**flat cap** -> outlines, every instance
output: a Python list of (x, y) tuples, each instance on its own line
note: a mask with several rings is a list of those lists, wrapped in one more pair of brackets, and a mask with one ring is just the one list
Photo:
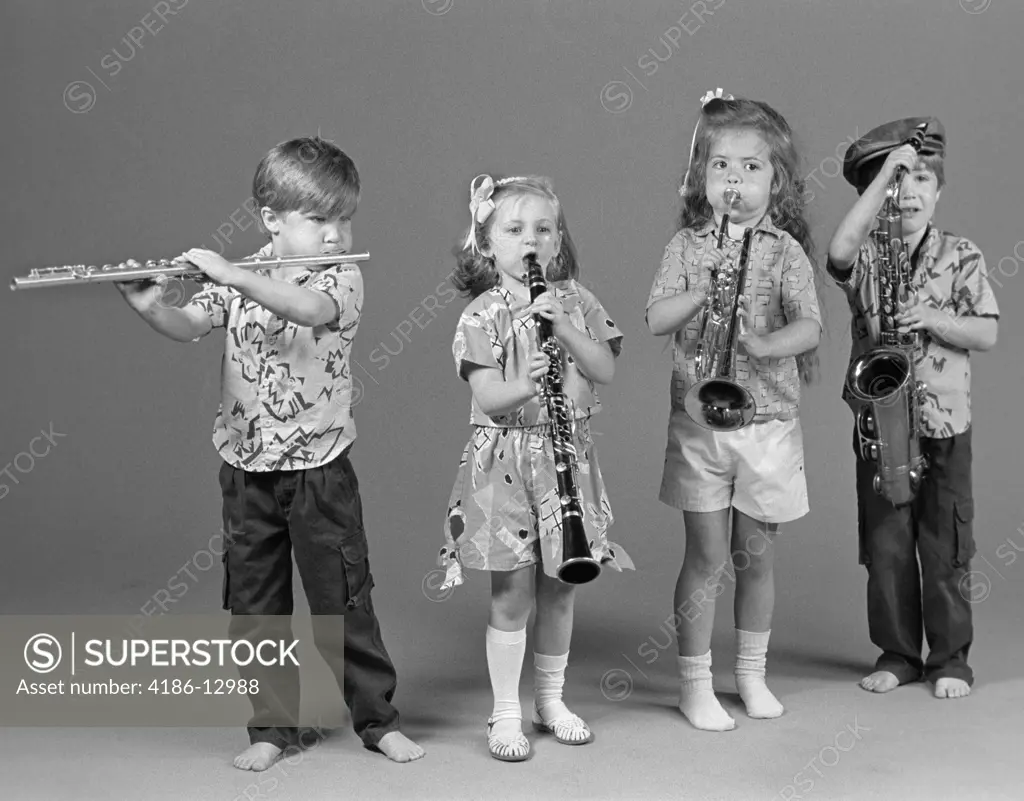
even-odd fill
[(843, 169), (843, 177), (854, 187), (860, 188), (869, 183), (871, 174), (879, 167), (889, 153), (903, 145), (914, 136), (920, 126), (923, 126), (924, 139), (920, 151), (921, 155), (944, 155), (946, 138), (943, 124), (936, 117), (912, 117), (886, 123), (873, 129), (849, 147), (845, 155)]

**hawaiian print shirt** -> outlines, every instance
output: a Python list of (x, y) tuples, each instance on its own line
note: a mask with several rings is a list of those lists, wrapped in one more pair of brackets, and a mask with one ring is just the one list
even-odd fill
[[(254, 472), (307, 469), (324, 465), (342, 453), (356, 438), (356, 427), (351, 415), (352, 393), (350, 354), (363, 303), (363, 280), (357, 265), (347, 265), (300, 273), (288, 283), (329, 294), (339, 310), (334, 322), (315, 327), (301, 326), (283, 319), (230, 287), (212, 286), (197, 293), (187, 304), (206, 312), (214, 328), (226, 328), (226, 345), (221, 378), (221, 404), (214, 423), (213, 442), (223, 459), (234, 467)], [(259, 255), (270, 255), (269, 244)]]
[[(498, 368), (506, 379), (513, 377), (532, 352), (538, 350), (536, 325), (533, 316), (524, 312), (531, 303), (518, 299), (503, 287), (496, 287), (472, 299), (461, 315), (453, 343), (453, 354), (460, 377), (466, 378), (468, 365)], [(548, 282), (549, 291), (559, 298), (573, 325), (596, 342), (608, 342), (615, 357), (620, 353), (622, 334), (592, 292), (571, 280)], [(577, 418), (585, 418), (600, 410), (600, 404), (593, 382), (579, 371), (572, 357), (561, 347), (563, 391)], [(502, 416), (490, 417), (483, 413), (474, 397), (472, 402), (471, 425), (492, 427), (523, 427), (550, 423), (543, 397), (536, 396), (519, 408)]]
[[(995, 296), (988, 279), (983, 255), (971, 241), (929, 226), (913, 261), (912, 287), (922, 301), (949, 314), (955, 320), (968, 316), (999, 318), (999, 311)], [(915, 360), (915, 379), (927, 385), (922, 410), (922, 434), (932, 438), (948, 438), (964, 432), (971, 426), (970, 385), (971, 373), (969, 351), (952, 346), (923, 331), (923, 345)], [(876, 307), (877, 246), (871, 237), (861, 246), (856, 260), (848, 273), (839, 273), (830, 262), (827, 269), (847, 295), (852, 314), (850, 363), (879, 343), (879, 320)], [(856, 414), (859, 404), (852, 396), (844, 380), (843, 397)]]
[[(765, 335), (799, 319), (810, 319), (822, 325), (812, 265), (793, 236), (778, 228), (767, 215), (756, 227), (750, 250), (744, 292), (750, 301), (755, 333)], [(737, 346), (733, 379), (752, 393), (756, 404), (755, 422), (791, 419), (799, 417), (800, 381), (796, 356), (758, 360), (751, 359), (741, 346)], [(686, 292), (708, 278), (700, 266), (705, 253), (717, 245), (717, 231), (714, 221), (710, 220), (698, 229), (681, 229), (667, 245), (647, 302), (647, 310), (657, 301)], [(697, 381), (695, 357), (703, 315), (702, 311), (673, 336), (672, 410), (683, 411), (685, 394)], [(727, 260), (738, 263), (741, 243), (727, 238), (723, 245)]]

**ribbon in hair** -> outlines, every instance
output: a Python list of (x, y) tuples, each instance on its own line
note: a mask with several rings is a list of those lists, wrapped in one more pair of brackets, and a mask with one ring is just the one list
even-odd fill
[[(688, 166), (681, 186), (679, 190), (680, 196), (684, 196), (694, 155), (697, 131), (700, 124), (700, 117), (694, 128), (689, 157)], [(719, 87), (713, 92), (709, 89), (701, 99), (701, 116), (703, 116), (703, 111), (707, 104), (713, 100), (717, 99), (726, 100), (734, 100), (734, 95), (723, 95), (723, 89)]]
[(470, 229), (463, 248), (470, 248), (474, 251), (479, 251), (476, 235), (476, 227), (487, 220), (496, 207), (492, 199), (495, 187), (524, 179), (519, 176), (500, 179), (496, 182), (488, 174), (482, 174), (474, 178), (470, 186), (470, 196), (469, 208), (471, 216), (471, 222)]

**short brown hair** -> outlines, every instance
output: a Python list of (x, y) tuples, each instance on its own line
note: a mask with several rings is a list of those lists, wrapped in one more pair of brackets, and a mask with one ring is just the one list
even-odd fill
[(278, 213), (291, 211), (320, 213), (327, 217), (351, 217), (356, 212), (360, 191), (360, 179), (354, 162), (335, 145), (317, 136), (298, 138), (283, 142), (271, 149), (261, 161), (253, 178), (252, 193), (256, 209), (266, 206)]

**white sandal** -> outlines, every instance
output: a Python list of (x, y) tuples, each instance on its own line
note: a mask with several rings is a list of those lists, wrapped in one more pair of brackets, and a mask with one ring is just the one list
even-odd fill
[(511, 737), (492, 734), (493, 727), (496, 722), (492, 717), (488, 721), (487, 734), (489, 751), (492, 757), (501, 761), (513, 762), (526, 761), (530, 755), (530, 742), (521, 731)]
[(594, 737), (588, 726), (581, 718), (574, 714), (548, 722), (544, 721), (535, 705), (533, 712), (533, 724), (537, 731), (553, 734), (555, 738), (559, 743), (567, 745), (584, 745), (593, 741)]

